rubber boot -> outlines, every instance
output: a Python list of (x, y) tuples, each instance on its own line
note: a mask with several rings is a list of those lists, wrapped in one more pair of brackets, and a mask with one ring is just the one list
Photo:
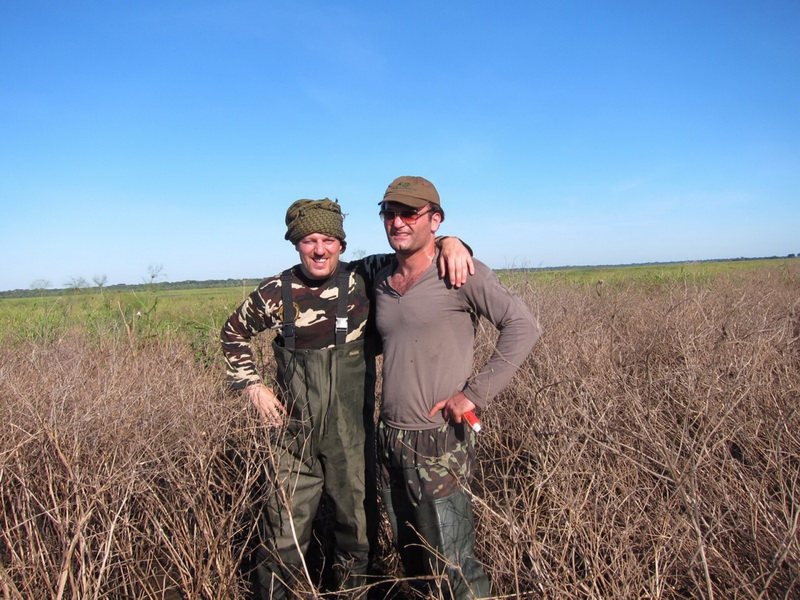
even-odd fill
[(359, 600), (367, 598), (368, 591), (367, 584), (369, 583), (367, 575), (361, 574), (349, 574), (344, 580), (340, 582), (340, 587), (335, 597), (341, 600)]
[(369, 579), (366, 558), (362, 561), (353, 559), (337, 553), (333, 567), (337, 591), (334, 598), (345, 600), (356, 600), (367, 597), (367, 586)]
[(263, 563), (257, 568), (258, 580), (257, 592), (254, 596), (260, 600), (286, 600), (296, 598), (295, 594), (290, 590), (294, 589), (305, 579), (302, 575), (302, 569), (299, 565), (285, 566), (280, 566), (276, 564), (269, 564)]
[[(394, 541), (399, 554), (407, 577), (413, 577), (424, 576), (428, 574), (427, 566), (429, 561), (424, 550), (424, 545), (416, 531), (415, 511), (404, 490), (382, 490), (381, 495), (392, 530)], [(422, 591), (425, 586), (421, 583), (414, 582), (410, 585), (416, 590)]]
[(482, 566), (474, 555), (474, 529), (472, 509), (470, 499), (465, 493), (458, 492), (447, 497), (422, 504), (415, 508), (417, 526), (422, 535), (435, 552), (435, 556), (431, 562), (431, 574), (445, 573), (448, 580), (442, 587), (447, 588), (449, 583), (450, 597), (456, 600), (467, 600), (490, 597), (489, 581)]

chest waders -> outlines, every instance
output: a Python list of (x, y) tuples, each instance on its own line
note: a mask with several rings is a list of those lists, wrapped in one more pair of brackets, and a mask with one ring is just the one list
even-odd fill
[(333, 506), (335, 571), (341, 587), (350, 588), (363, 584), (368, 565), (369, 548), (365, 512), (365, 460), (364, 395), (366, 368), (363, 340), (346, 342), (349, 272), (340, 264), (338, 282), (338, 300), (335, 347), (322, 349), (295, 349), (294, 328), (295, 311), (291, 296), (291, 269), (282, 274), (284, 348), (273, 343), (281, 398), (289, 416), (285, 427), (274, 432), (276, 490), (268, 500), (264, 523), (266, 536), (262, 538), (271, 547), (263, 548), (258, 573), (262, 598), (284, 598), (293, 596), (293, 591), (308, 590), (310, 585), (303, 558), (311, 538), (313, 522), (323, 491), (329, 495)]

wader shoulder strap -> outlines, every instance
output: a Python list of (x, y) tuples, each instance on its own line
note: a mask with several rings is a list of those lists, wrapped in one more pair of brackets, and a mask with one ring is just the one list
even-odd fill
[[(282, 333), (284, 340), (284, 347), (291, 350), (295, 349), (295, 312), (292, 297), (292, 269), (288, 269), (281, 274), (281, 284), (283, 315), (283, 322)], [(348, 320), (347, 316), (350, 272), (345, 268), (347, 264), (341, 264), (338, 279), (338, 296), (337, 313), (335, 323), (335, 345), (341, 345), (345, 343), (348, 330)]]
[(292, 299), (292, 268), (282, 271), (281, 278), (283, 321), (282, 333), (284, 340), (284, 347), (291, 350), (295, 349), (295, 316), (294, 305)]
[(350, 274), (347, 263), (340, 263), (339, 267), (338, 284), (338, 299), (337, 314), (335, 324), (335, 343), (337, 346), (345, 343), (348, 329), (348, 321), (347, 316)]

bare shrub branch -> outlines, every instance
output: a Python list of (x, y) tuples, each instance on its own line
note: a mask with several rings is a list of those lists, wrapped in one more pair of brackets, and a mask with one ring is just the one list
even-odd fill
[[(546, 334), (510, 386), (483, 412), (474, 493), (478, 554), (485, 564), (497, 598), (755, 598), (788, 598), (800, 595), (800, 304), (796, 271), (764, 269), (743, 274), (692, 279), (658, 278), (585, 284), (534, 279), (532, 273), (512, 285), (540, 316)], [(138, 598), (238, 599), (248, 597), (247, 566), (263, 498), (273, 490), (268, 471), (273, 449), (244, 401), (224, 391), (221, 369), (214, 361), (217, 325), (179, 326), (164, 320), (171, 307), (165, 299), (146, 323), (137, 313), (141, 306), (107, 294), (92, 301), (87, 294), (70, 296), (54, 309), (26, 316), (17, 332), (3, 331), (0, 352), (0, 584), (4, 598)], [(383, 523), (377, 561), (386, 598), (413, 597)], [(475, 346), (484, 361), (494, 343), (492, 328), (480, 328)], [(309, 564), (302, 587), (308, 594), (327, 598)], [(260, 340), (258, 358), (267, 373), (271, 360), (268, 340)], [(95, 301), (90, 311), (79, 303)]]

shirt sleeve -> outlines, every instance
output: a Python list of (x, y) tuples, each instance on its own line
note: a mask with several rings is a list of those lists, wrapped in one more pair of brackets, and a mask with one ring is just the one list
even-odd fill
[[(369, 289), (373, 288), (378, 273), (383, 269), (392, 264), (396, 256), (392, 253), (387, 254), (373, 254), (351, 262), (363, 277)], [(472, 257), (473, 255), (472, 248), (465, 242), (459, 238), (455, 238), (459, 240)], [(445, 237), (455, 237), (453, 236), (436, 236), (437, 250), (440, 248), (441, 242)]]
[(240, 389), (262, 381), (257, 371), (252, 344), (252, 338), (262, 331), (279, 326), (278, 313), (279, 308), (280, 282), (279, 277), (263, 281), (234, 312), (223, 325), (220, 336), (221, 346), (226, 365), (227, 382), (232, 389)]
[(367, 256), (352, 262), (356, 269), (362, 276), (369, 289), (372, 289), (377, 275), (381, 270), (392, 263), (394, 259), (394, 253), (390, 254), (375, 254)]
[(499, 331), (499, 336), (493, 352), (489, 360), (480, 372), (469, 381), (463, 391), (466, 396), (479, 407), (483, 407), (506, 386), (523, 363), (542, 334), (542, 329), (537, 319), (523, 301), (502, 284), (495, 272), (476, 260), (476, 276), (470, 279), (462, 288), (466, 301), (478, 316), (486, 317)]

